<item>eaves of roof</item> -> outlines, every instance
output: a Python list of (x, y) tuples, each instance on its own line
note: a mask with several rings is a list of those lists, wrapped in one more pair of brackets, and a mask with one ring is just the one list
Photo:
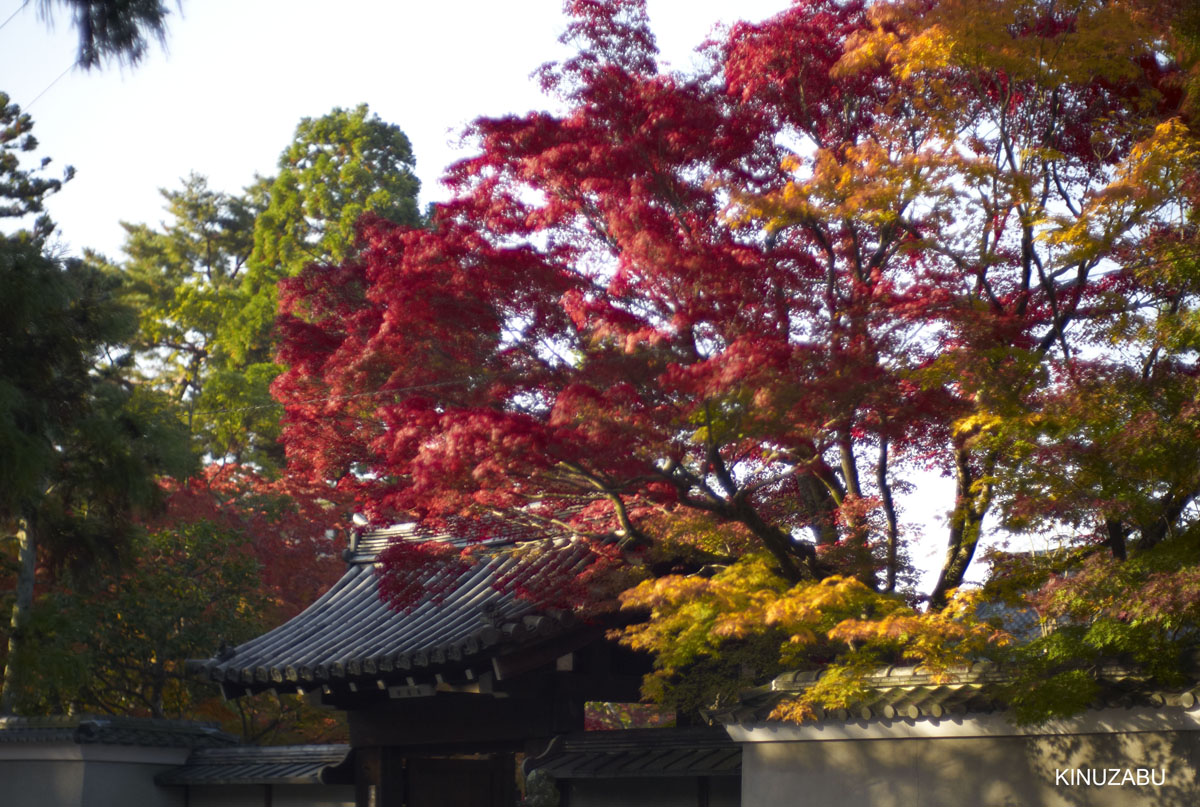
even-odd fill
[(571, 613), (542, 607), (516, 594), (512, 580), (536, 591), (539, 580), (552, 581), (555, 575), (575, 575), (593, 561), (585, 544), (571, 540), (543, 541), (536, 548), (524, 543), (518, 553), (500, 541), (486, 546), (478, 561), (452, 581), (416, 581), (421, 584), (439, 582), (442, 593), (400, 613), (380, 600), (376, 568), (377, 557), (389, 540), (406, 540), (403, 531), (364, 536), (348, 554), (349, 568), (343, 577), (324, 595), (291, 621), (212, 659), (188, 661), (188, 672), (220, 684), (228, 697), (270, 689), (289, 691), (387, 689), (398, 685), (413, 688), (415, 680), (454, 675), (476, 681), (492, 669), (492, 658), (524, 650), (560, 636), (578, 626)]
[(306, 746), (246, 747), (223, 749), (204, 749), (193, 752), (184, 765), (160, 773), (154, 778), (157, 784), (165, 786), (270, 785), (308, 785), (349, 783), (353, 781), (342, 774), (352, 749), (346, 745), (310, 745)]
[(556, 737), (544, 753), (525, 762), (526, 774), (536, 770), (557, 779), (681, 777), (688, 776), (738, 776), (741, 772), (741, 746), (735, 743), (723, 729), (699, 728), (658, 728), (615, 731), (599, 731)]
[(236, 745), (240, 742), (236, 737), (222, 732), (216, 724), (146, 718), (77, 715), (71, 716), (23, 717), (0, 717), (0, 743), (70, 743), (172, 748), (222, 748)]
[[(863, 683), (869, 695), (848, 708), (826, 710), (814, 708), (814, 717), (821, 722), (835, 722), (933, 718), (1004, 711), (1001, 689), (1012, 680), (1011, 670), (991, 663), (978, 663), (935, 674), (922, 668), (901, 666), (884, 668), (865, 678)], [(1110, 664), (1093, 671), (1102, 686), (1098, 707), (1141, 707), (1190, 709), (1200, 701), (1200, 684), (1170, 690), (1162, 688), (1137, 671), (1119, 664)], [(783, 673), (764, 686), (743, 692), (737, 707), (713, 712), (710, 717), (726, 724), (759, 722), (763, 720), (779, 702), (801, 695), (818, 681), (823, 671), (818, 670)]]

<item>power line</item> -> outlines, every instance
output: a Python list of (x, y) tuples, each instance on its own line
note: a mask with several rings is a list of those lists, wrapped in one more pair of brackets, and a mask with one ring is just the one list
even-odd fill
[(10, 22), (29, 4), (30, 0), (24, 0), (18, 8), (7, 18), (2, 22), (0, 22), (0, 29), (2, 29)]
[(65, 70), (30, 101), (24, 105), (25, 111), (44, 95), (76, 66), (76, 62), (72, 62)]
[[(23, 105), (23, 109), (27, 110), (75, 67), (78, 62), (72, 62), (60, 75), (51, 82), (29, 102)], [(0, 29), (4, 28), (17, 17), (19, 13), (29, 5), (30, 0), (25, 0), (2, 22), (0, 22)]]

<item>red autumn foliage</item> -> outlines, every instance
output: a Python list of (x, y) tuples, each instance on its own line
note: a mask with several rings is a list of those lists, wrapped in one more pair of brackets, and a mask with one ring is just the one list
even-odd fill
[[(791, 582), (845, 574), (889, 592), (903, 579), (903, 528), (895, 497), (917, 466), (933, 466), (954, 479), (946, 565), (931, 598), (937, 604), (964, 579), (988, 512), (1018, 517), (1039, 492), (1008, 481), (1066, 451), (1069, 469), (1087, 464), (1053, 430), (1087, 432), (1066, 414), (1086, 391), (1082, 377), (1130, 367), (1128, 356), (1110, 348), (1113, 323), (1131, 310), (1122, 282), (1157, 304), (1164, 299), (1127, 259), (1157, 219), (1149, 202), (1094, 244), (1082, 234), (1096, 199), (1118, 198), (1121, 168), (1170, 102), (1171, 67), (1144, 48), (1139, 69), (1046, 85), (1012, 70), (950, 63), (913, 68), (861, 55), (862, 42), (885, 33), (903, 45), (918, 35), (862, 1), (801, 0), (768, 22), (738, 25), (707, 51), (711, 64), (692, 76), (661, 72), (641, 1), (569, 2), (577, 56), (540, 74), (566, 111), (476, 121), (471, 131), (481, 151), (449, 170), (454, 199), (438, 208), (427, 231), (364, 218), (358, 259), (338, 267), (317, 267), (281, 284), (280, 361), (290, 367), (273, 386), (284, 407), (289, 469), (312, 484), (336, 485), (379, 524), (410, 514), (426, 525), (495, 517), (550, 533), (573, 533), (624, 551), (664, 544), (663, 522), (697, 516), (701, 561), (729, 562), (742, 552), (706, 538), (731, 527), (752, 537)], [(1072, 35), (1082, 22), (1046, 17), (1006, 30), (1014, 42)], [(1118, 516), (1112, 496), (1096, 494), (1085, 511), (1092, 525)]]
[(267, 621), (272, 624), (291, 618), (310, 604), (343, 574), (345, 567), (341, 555), (348, 526), (346, 513), (332, 502), (327, 491), (299, 484), (294, 480), (265, 478), (250, 467), (228, 464), (207, 465), (201, 476), (193, 477), (182, 484), (170, 483), (165, 509), (147, 526), (151, 529), (169, 529), (176, 524), (209, 521), (245, 537), (258, 561), (263, 589), (275, 610)]
[(474, 563), (469, 550), (442, 541), (395, 541), (378, 556), (381, 564), (377, 571), (380, 597), (401, 611), (411, 611), (424, 602), (440, 603), (454, 590), (462, 577), (472, 569)]

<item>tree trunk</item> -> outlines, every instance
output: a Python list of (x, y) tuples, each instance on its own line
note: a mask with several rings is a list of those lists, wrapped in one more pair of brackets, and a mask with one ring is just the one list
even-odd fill
[(876, 479), (887, 524), (886, 564), (885, 571), (885, 591), (891, 593), (896, 589), (899, 566), (899, 530), (897, 513), (888, 476), (889, 450), (889, 440), (884, 435), (880, 439), (879, 454), (876, 469)]
[(16, 594), (10, 621), (10, 634), (2, 690), (0, 694), (0, 714), (14, 714), (16, 683), (20, 665), (19, 657), (24, 648), (26, 630), (29, 623), (33, 601), (36, 552), (36, 540), (29, 517), (23, 515), (18, 519), (16, 535), (19, 567)]
[(960, 585), (974, 556), (981, 534), (983, 520), (991, 504), (993, 483), (991, 479), (997, 457), (990, 453), (984, 460), (979, 474), (972, 468), (969, 450), (961, 447), (956, 449), (956, 494), (955, 507), (951, 517), (949, 542), (946, 555), (938, 581), (930, 597), (930, 608), (941, 609), (946, 605), (948, 593)]
[(811, 473), (799, 476), (796, 480), (802, 505), (805, 513), (810, 518), (810, 529), (818, 546), (834, 546), (840, 541), (836, 523), (837, 503), (826, 484)]
[(1122, 561), (1127, 560), (1127, 546), (1126, 542), (1129, 532), (1120, 519), (1106, 516), (1105, 525), (1108, 537), (1106, 543), (1115, 559)]

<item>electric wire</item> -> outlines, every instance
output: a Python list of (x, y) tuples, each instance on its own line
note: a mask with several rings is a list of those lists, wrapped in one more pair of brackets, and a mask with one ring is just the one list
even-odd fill
[(7, 18), (2, 22), (0, 22), (0, 29), (2, 29), (14, 19), (25, 7), (29, 5), (30, 0), (24, 0), (18, 8)]
[(49, 84), (30, 101), (23, 105), (23, 109), (27, 110), (38, 100), (43, 96), (75, 67), (77, 63), (73, 62)]
[[(78, 63), (74, 60), (69, 66), (52, 81), (30, 101), (22, 105), (22, 109), (27, 110), (75, 67)], [(24, 0), (11, 14), (0, 23), (0, 31), (4, 28), (18, 16), (29, 4), (31, 0)]]

